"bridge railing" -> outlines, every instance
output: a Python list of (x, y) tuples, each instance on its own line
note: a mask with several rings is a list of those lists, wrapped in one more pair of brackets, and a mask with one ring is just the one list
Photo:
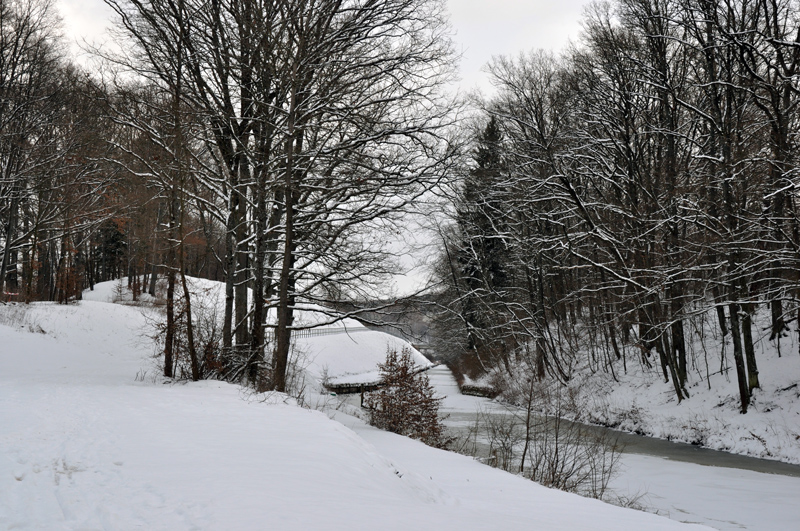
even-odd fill
[[(350, 335), (350, 334), (373, 331), (369, 328), (355, 327), (323, 327), (317, 328), (292, 330), (292, 338), (303, 338), (324, 336), (345, 334)], [(274, 337), (274, 329), (270, 329), (266, 331), (266, 336), (270, 339)]]

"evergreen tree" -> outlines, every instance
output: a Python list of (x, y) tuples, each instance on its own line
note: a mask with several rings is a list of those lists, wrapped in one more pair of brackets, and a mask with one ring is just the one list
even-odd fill
[(502, 192), (503, 172), (502, 135), (496, 118), (493, 116), (482, 132), (478, 135), (476, 148), (473, 156), (476, 166), (466, 177), (458, 212), (458, 222), (462, 236), (462, 270), (465, 281), (470, 289), (477, 290), (500, 291), (507, 286), (508, 279), (505, 267), (507, 250), (507, 237), (504, 220), (505, 203)]
[(370, 424), (384, 430), (414, 438), (434, 447), (445, 448), (450, 441), (445, 432), (445, 428), (438, 414), (439, 406), (442, 398), (435, 396), (435, 391), (425, 373), (419, 373), (408, 349), (404, 349), (399, 353), (395, 350), (388, 350), (385, 362), (378, 365), (384, 386), (369, 395), (365, 403), (370, 412)]
[(473, 159), (476, 166), (466, 175), (457, 210), (457, 224), (460, 241), (457, 258), (460, 281), (463, 285), (462, 318), (467, 328), (467, 346), (482, 362), (501, 360), (506, 363), (509, 349), (506, 325), (508, 321), (504, 311), (510, 279), (508, 268), (509, 239), (507, 217), (508, 198), (506, 192), (502, 135), (497, 118), (492, 116), (486, 126), (477, 136)]

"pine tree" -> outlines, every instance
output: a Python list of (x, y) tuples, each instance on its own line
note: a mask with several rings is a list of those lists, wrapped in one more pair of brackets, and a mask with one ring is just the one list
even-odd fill
[(493, 115), (485, 128), (478, 136), (477, 145), (473, 157), (476, 165), (465, 180), (458, 212), (458, 222), (463, 241), (462, 270), (466, 281), (470, 288), (475, 289), (502, 290), (508, 283), (505, 267), (507, 248), (504, 214), (507, 205), (502, 196), (503, 163), (502, 148), (502, 135), (496, 119)]
[(426, 374), (418, 372), (409, 350), (405, 348), (399, 353), (395, 350), (388, 350), (385, 362), (378, 365), (384, 385), (378, 390), (370, 394), (364, 402), (370, 413), (370, 424), (382, 429), (419, 440), (433, 447), (445, 448), (452, 441), (447, 435), (441, 418), (438, 413), (441, 397), (435, 397), (435, 391)]
[(460, 195), (457, 211), (457, 224), (460, 242), (456, 257), (460, 278), (459, 282), (463, 284), (462, 318), (467, 328), (467, 347), (477, 357), (481, 364), (495, 365), (499, 361), (508, 362), (509, 345), (506, 330), (507, 319), (505, 306), (511, 281), (508, 267), (509, 261), (508, 199), (501, 129), (496, 117), (492, 116), (485, 127), (477, 136), (473, 159), (475, 165), (467, 175)]

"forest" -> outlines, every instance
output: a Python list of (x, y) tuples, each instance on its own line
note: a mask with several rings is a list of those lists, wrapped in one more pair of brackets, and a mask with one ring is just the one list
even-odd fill
[[(157, 279), (165, 283), (164, 375), (175, 377), (176, 359), (185, 360), (185, 377), (239, 379), (259, 389), (285, 390), (296, 307), (312, 304), (332, 320), (389, 305), (377, 287), (394, 271), (394, 251), (385, 241), (403, 228), (417, 202), (440, 201), (435, 233), (437, 258), (431, 286), (415, 300), (426, 310), (438, 352), (473, 378), (492, 369), (524, 371), (532, 378), (569, 382), (580, 352), (590, 351), (594, 370), (614, 373), (615, 361), (636, 353), (637, 362), (660, 369), (678, 401), (689, 398), (685, 384), (691, 339), (709, 324), (731, 340), (742, 413), (760, 382), (754, 343), (763, 333), (777, 343), (800, 322), (800, 221), (796, 193), (800, 88), (800, 3), (789, 0), (622, 0), (594, 4), (586, 11), (581, 39), (561, 54), (538, 50), (495, 59), (487, 67), (496, 90), (490, 95), (452, 96), (455, 60), (443, 2), (427, 0), (104, 0), (116, 12), (119, 51), (95, 49), (96, 69), (80, 66), (69, 56), (50, 0), (0, 0), (0, 298), (16, 301), (73, 301), (95, 283), (126, 276), (134, 294), (155, 292)], [(209, 346), (195, 337), (188, 275), (225, 282), (226, 299), (219, 337)], [(769, 330), (759, 330), (753, 318), (760, 309), (769, 313)]]
[[(578, 352), (590, 352), (594, 370), (605, 370), (615, 379), (613, 361), (624, 357), (627, 346), (644, 365), (658, 367), (679, 401), (686, 399), (687, 349), (709, 320), (719, 336), (731, 336), (741, 412), (746, 413), (752, 391), (760, 386), (754, 339), (766, 334), (778, 347), (798, 317), (798, 248), (797, 159), (800, 46), (799, 6), (796, 2), (628, 0), (594, 5), (587, 11), (581, 42), (561, 57), (542, 51), (495, 59), (488, 67), (497, 94), (479, 101), (483, 120), (473, 127), (474, 149), (456, 198), (452, 225), (442, 232), (445, 251), (437, 272), (447, 289), (441, 293), (449, 343), (469, 354), (460, 358), (469, 374), (522, 359), (529, 375), (566, 381), (572, 377)], [(762, 307), (770, 316), (769, 330), (757, 329), (753, 316)]]

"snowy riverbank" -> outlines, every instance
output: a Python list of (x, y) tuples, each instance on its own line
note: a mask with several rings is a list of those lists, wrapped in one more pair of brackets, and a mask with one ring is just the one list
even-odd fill
[[(594, 358), (587, 352), (579, 353), (572, 379), (569, 383), (571, 406), (568, 416), (580, 421), (653, 437), (682, 442), (743, 455), (800, 464), (800, 360), (796, 331), (789, 332), (781, 340), (779, 351), (777, 342), (768, 340), (768, 315), (761, 313), (754, 320), (754, 341), (761, 388), (755, 389), (748, 412), (741, 415), (736, 373), (733, 358), (730, 333), (722, 340), (708, 323), (700, 330), (694, 330), (688, 345), (687, 398), (678, 404), (672, 382), (665, 382), (655, 351), (645, 362), (638, 347), (624, 346), (625, 360), (598, 352)], [(478, 383), (485, 385), (493, 378), (488, 375)], [(497, 372), (505, 378), (504, 370)], [(555, 413), (552, 408), (545, 412)]]
[(755, 344), (761, 388), (755, 390), (747, 414), (740, 414), (737, 382), (729, 336), (716, 343), (713, 352), (694, 349), (687, 387), (690, 397), (679, 404), (675, 398), (671, 384), (665, 383), (655, 362), (649, 369), (635, 359), (628, 360), (628, 372), (624, 373), (620, 363), (616, 363), (618, 385), (605, 375), (585, 373), (575, 384), (583, 389), (583, 409), (587, 421), (660, 438), (674, 440), (739, 454), (800, 464), (800, 362), (796, 334), (781, 339), (781, 356), (775, 342), (761, 336)]

